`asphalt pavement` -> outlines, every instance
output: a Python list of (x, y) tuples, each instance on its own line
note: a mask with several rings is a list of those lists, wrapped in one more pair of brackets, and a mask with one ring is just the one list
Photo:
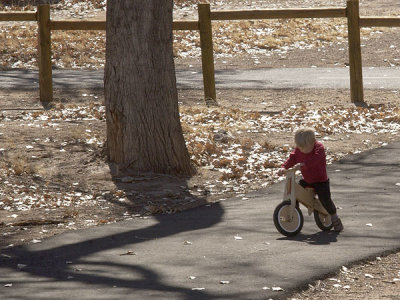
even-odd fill
[[(228, 89), (232, 88), (245, 89), (319, 88), (348, 89), (350, 85), (349, 72), (348, 68), (338, 68), (277, 68), (279, 69), (266, 68), (246, 70), (234, 70), (230, 69), (220, 70), (216, 70), (215, 74), (216, 86), (217, 89)], [(68, 88), (73, 89), (78, 87), (90, 89), (95, 88), (103, 88), (103, 70), (96, 71), (78, 70), (53, 70), (53, 80), (54, 88)], [(396, 67), (388, 68), (370, 68), (363, 68), (363, 81), (365, 89), (389, 89), (396, 90), (400, 89), (400, 68)], [(38, 88), (38, 72), (33, 70), (11, 70), (11, 71), (0, 71), (0, 89), (31, 89)], [(194, 69), (177, 69), (176, 72), (178, 89), (203, 89), (202, 75), (202, 71)]]
[(40, 243), (2, 250), (0, 257), (0, 299), (237, 299), (283, 299), (292, 289), (333, 273), (341, 267), (366, 258), (371, 258), (400, 249), (399, 195), (400, 191), (400, 141), (381, 148), (353, 155), (328, 167), (332, 193), (345, 227), (343, 233), (321, 232), (304, 208), (305, 222), (302, 232), (292, 239), (280, 235), (274, 226), (272, 217), (275, 206), (282, 200), (283, 186), (282, 182), (263, 190), (176, 214), (134, 219), (93, 228), (69, 232), (44, 240)]

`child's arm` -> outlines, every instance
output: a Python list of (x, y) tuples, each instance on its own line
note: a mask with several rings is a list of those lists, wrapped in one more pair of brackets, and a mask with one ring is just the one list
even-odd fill
[(287, 160), (282, 164), (282, 168), (287, 169), (291, 168), (292, 167), (298, 163), (297, 159), (296, 150), (295, 148), (290, 154)]
[(278, 171), (278, 175), (281, 176), (281, 175), (286, 174), (286, 170), (291, 168), (292, 167), (297, 164), (296, 151), (296, 149), (290, 153), (290, 154), (287, 160), (283, 163), (281, 167)]
[[(284, 167), (281, 167), (278, 171), (278, 175), (280, 176), (286, 174), (288, 170), (289, 169), (285, 169)], [(299, 163), (297, 164), (292, 168), (296, 171), (301, 169), (300, 168), (305, 164), (303, 163)]]

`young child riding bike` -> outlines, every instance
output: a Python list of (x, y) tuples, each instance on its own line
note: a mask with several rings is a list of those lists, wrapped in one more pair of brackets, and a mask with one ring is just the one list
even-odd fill
[(300, 170), (304, 178), (298, 182), (303, 187), (313, 187), (321, 203), (331, 216), (334, 231), (339, 232), (343, 231), (344, 228), (340, 218), (338, 217), (336, 207), (331, 198), (330, 185), (326, 167), (326, 156), (324, 147), (322, 143), (316, 140), (314, 129), (310, 128), (301, 128), (296, 131), (295, 136), (294, 136), (296, 147), (290, 154), (288, 159), (283, 164), (281, 168), (278, 172), (279, 176), (285, 174), (287, 169), (291, 168), (297, 164), (300, 164)]

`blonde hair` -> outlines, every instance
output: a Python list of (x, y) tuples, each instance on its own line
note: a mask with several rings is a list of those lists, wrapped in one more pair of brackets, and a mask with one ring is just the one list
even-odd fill
[(313, 128), (299, 128), (295, 133), (295, 137), (294, 137), (296, 145), (299, 147), (304, 147), (311, 144), (315, 143), (316, 139), (315, 136), (315, 132)]

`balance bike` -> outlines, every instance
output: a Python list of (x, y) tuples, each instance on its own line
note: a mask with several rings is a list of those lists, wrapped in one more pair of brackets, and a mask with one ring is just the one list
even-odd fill
[(328, 231), (333, 227), (331, 217), (316, 196), (313, 188), (304, 188), (296, 182), (296, 171), (300, 168), (297, 167), (287, 170), (286, 177), (286, 181), (283, 198), (283, 201), (275, 208), (273, 216), (274, 224), (278, 231), (282, 234), (289, 237), (297, 235), (303, 227), (304, 219), (299, 203), (303, 204), (308, 209), (308, 213), (310, 216), (314, 212), (314, 218), (317, 225), (322, 231)]

